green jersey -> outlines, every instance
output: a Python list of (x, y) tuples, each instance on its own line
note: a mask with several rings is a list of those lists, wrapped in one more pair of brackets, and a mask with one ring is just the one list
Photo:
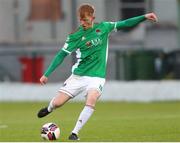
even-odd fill
[(76, 75), (85, 76), (98, 77), (105, 78), (106, 74), (106, 70), (108, 54), (108, 37), (111, 31), (115, 30), (114, 31), (129, 27), (135, 26), (146, 19), (144, 15), (132, 18), (127, 20), (115, 22), (102, 22), (98, 24), (94, 24), (93, 27), (86, 30), (81, 26), (79, 27), (77, 31), (67, 37), (67, 39), (63, 47), (59, 53), (56, 56), (49, 67), (45, 74), (45, 76), (49, 76), (49, 75), (63, 60), (66, 55), (70, 54), (75, 51), (76, 51), (77, 62), (75, 64), (72, 68), (72, 73)]

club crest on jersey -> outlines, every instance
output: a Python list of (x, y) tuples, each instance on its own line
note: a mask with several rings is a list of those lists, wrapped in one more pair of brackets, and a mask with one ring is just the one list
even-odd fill
[(101, 33), (101, 30), (100, 29), (96, 29), (97, 36), (98, 35), (102, 34)]

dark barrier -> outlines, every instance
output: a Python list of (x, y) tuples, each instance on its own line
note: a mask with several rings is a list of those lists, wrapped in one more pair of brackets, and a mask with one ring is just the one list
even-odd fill
[(174, 51), (173, 51), (169, 53), (168, 54), (166, 58), (167, 68), (167, 74), (170, 75), (171, 78), (176, 79), (180, 79), (180, 51), (178, 50)]
[(121, 52), (116, 57), (116, 58), (118, 57), (119, 58), (115, 60), (118, 61), (117, 65), (116, 65), (117, 67), (119, 63), (119, 67), (117, 68), (121, 68), (119, 72), (117, 73), (121, 75), (121, 77), (117, 75), (117, 79), (132, 80), (153, 80), (161, 78), (163, 71), (163, 60), (160, 55), (162, 54), (162, 51), (152, 50), (129, 50)]

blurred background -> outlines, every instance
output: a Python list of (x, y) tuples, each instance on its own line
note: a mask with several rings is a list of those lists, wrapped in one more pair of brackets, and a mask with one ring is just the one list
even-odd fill
[[(76, 15), (77, 8), (84, 2), (89, 3), (94, 5), (96, 9), (96, 22), (107, 21), (117, 21), (141, 15), (150, 12), (155, 12), (160, 20), (156, 23), (146, 21), (135, 27), (117, 32), (112, 32), (109, 38), (109, 55), (107, 71), (107, 81), (103, 89), (102, 95), (97, 104), (95, 114), (80, 135), (81, 141), (111, 141), (162, 142), (169, 142), (176, 141), (180, 142), (180, 82), (180, 0), (0, 0), (0, 141), (8, 141), (25, 142), (29, 141), (38, 142), (42, 141), (40, 134), (40, 129), (43, 124), (49, 122), (54, 122), (60, 125), (62, 133), (60, 140), (68, 142), (67, 138), (80, 112), (84, 105), (84, 94), (77, 96), (61, 110), (52, 113), (53, 115), (39, 120), (36, 115), (40, 108), (46, 106), (51, 99), (55, 96), (65, 80), (71, 75), (71, 66), (76, 62), (74, 55), (66, 57), (63, 63), (53, 72), (49, 78), (49, 82), (44, 86), (39, 85), (39, 79), (47, 68), (54, 56), (63, 46), (66, 39), (67, 35), (76, 30), (79, 24)], [(107, 131), (105, 135), (103, 131)]]
[[(151, 82), (170, 81), (178, 82), (180, 78), (180, 0), (104, 0), (21, 0), (0, 0), (0, 80), (2, 90), (1, 99), (3, 100), (6, 94), (5, 91), (2, 92), (5, 88), (4, 84), (8, 82), (13, 85), (22, 83), (22, 84), (26, 83), (30, 84), (39, 83), (39, 79), (50, 63), (55, 54), (64, 44), (64, 42), (68, 34), (75, 30), (79, 24), (76, 15), (76, 11), (81, 3), (88, 2), (96, 6), (96, 22), (105, 21), (115, 21), (122, 20), (150, 12), (154, 12), (158, 15), (159, 21), (158, 23), (152, 23), (147, 21), (135, 27), (112, 33), (109, 42), (109, 56), (107, 74), (107, 80), (119, 83), (123, 83), (139, 81), (143, 81), (147, 83)], [(63, 82), (71, 73), (71, 66), (74, 64), (75, 60), (74, 56), (68, 56), (61, 66), (50, 76), (49, 83)]]

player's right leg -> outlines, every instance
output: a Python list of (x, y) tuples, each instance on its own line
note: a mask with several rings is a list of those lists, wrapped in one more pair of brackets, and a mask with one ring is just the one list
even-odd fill
[(81, 79), (80, 81), (81, 77), (79, 76), (71, 75), (64, 83), (62, 87), (59, 90), (59, 94), (50, 101), (52, 102), (50, 102), (48, 107), (43, 108), (38, 112), (37, 116), (40, 118), (41, 118), (47, 115), (53, 111), (55, 109), (61, 106), (65, 103), (70, 99), (76, 96), (82, 89), (81, 84)]
[(40, 109), (37, 115), (40, 119), (41, 118), (48, 115), (50, 113), (55, 109), (62, 106), (63, 105), (70, 99), (72, 98), (67, 94), (63, 92), (60, 91), (57, 96), (53, 98), (49, 104), (49, 106), (47, 107), (43, 107), (45, 108)]

